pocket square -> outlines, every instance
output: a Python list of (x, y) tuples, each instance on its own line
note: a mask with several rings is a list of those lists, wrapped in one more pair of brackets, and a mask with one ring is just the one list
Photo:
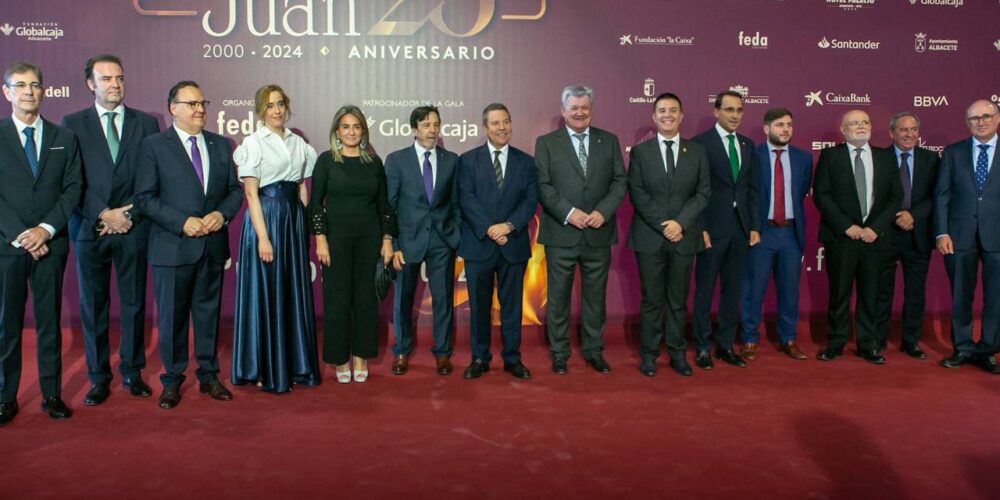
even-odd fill
[(61, 146), (59, 147), (51, 147), (50, 150), (63, 150), (66, 148)]

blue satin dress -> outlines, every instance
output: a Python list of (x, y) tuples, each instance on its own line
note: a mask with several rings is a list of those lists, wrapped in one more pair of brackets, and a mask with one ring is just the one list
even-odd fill
[(237, 287), (231, 380), (233, 384), (258, 384), (263, 391), (278, 393), (289, 391), (293, 384), (317, 385), (320, 381), (313, 300), (308, 255), (308, 243), (303, 206), (298, 196), (299, 186), (295, 181), (276, 181), (258, 189), (266, 228), (273, 248), (274, 260), (266, 264), (258, 257), (258, 239), (249, 214), (245, 214), (237, 265)]

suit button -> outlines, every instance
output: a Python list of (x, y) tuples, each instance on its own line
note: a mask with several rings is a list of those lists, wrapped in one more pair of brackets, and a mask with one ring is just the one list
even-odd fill
[(978, 201), (982, 201), (982, 197), (980, 197), (979, 196)]

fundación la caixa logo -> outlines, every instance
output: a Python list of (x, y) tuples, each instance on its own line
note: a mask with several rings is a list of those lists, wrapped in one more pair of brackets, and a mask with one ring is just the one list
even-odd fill
[(618, 37), (619, 46), (634, 45), (650, 45), (673, 46), (694, 46), (694, 37), (685, 35), (650, 35), (624, 34)]
[(804, 97), (806, 107), (830, 105), (838, 105), (867, 106), (871, 105), (871, 99), (869, 93), (860, 94), (853, 92), (848, 93), (838, 92), (825, 92), (821, 90), (807, 92)]

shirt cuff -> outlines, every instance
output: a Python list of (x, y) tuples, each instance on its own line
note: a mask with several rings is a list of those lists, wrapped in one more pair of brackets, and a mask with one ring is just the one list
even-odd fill
[(563, 225), (567, 225), (570, 217), (574, 212), (576, 210), (574, 206), (569, 212), (568, 212), (563, 222)]
[(46, 223), (40, 223), (39, 226), (40, 227), (44, 229), (49, 233), (50, 239), (55, 236), (56, 231), (54, 227)]

